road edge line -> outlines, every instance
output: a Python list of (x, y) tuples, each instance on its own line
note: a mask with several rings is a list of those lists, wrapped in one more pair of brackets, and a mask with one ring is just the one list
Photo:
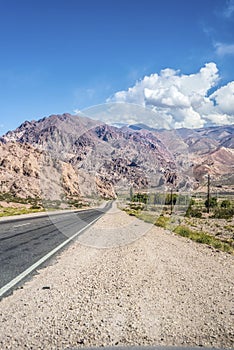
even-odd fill
[(13, 287), (32, 272), (38, 267), (51, 257), (67, 244), (72, 240), (75, 238), (82, 232), (97, 221), (102, 215), (100, 215), (90, 223), (76, 233), (58, 246), (41, 258), (36, 262), (17, 276), (0, 289), (0, 298)]

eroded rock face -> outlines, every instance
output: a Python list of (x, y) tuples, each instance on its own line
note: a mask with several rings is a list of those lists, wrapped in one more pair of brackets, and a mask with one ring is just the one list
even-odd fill
[(79, 196), (80, 192), (78, 181), (78, 173), (71, 165), (58, 160), (53, 159), (49, 153), (39, 150), (28, 144), (23, 144), (10, 142), (5, 144), (0, 143), (0, 192), (9, 192), (18, 197), (26, 198), (27, 197), (39, 197), (53, 200), (56, 199), (61, 199), (61, 195), (72, 196), (74, 195)]
[[(157, 186), (162, 182), (161, 178), (165, 178), (164, 173), (164, 169), (175, 168), (174, 159), (170, 152), (160, 140), (152, 133), (146, 130), (136, 131), (126, 128), (120, 129), (86, 118), (65, 114), (56, 116), (52, 115), (37, 122), (33, 121), (24, 123), (14, 131), (11, 131), (1, 138), (3, 142), (7, 143), (11, 141), (19, 143), (28, 143), (39, 149), (49, 152), (54, 158), (69, 164), (80, 173), (81, 191), (84, 196), (96, 191), (105, 197), (115, 197), (115, 194), (119, 187), (123, 187), (128, 188), (132, 186), (138, 189)], [(95, 181), (90, 180), (95, 173)]]
[(163, 186), (175, 186), (181, 190), (185, 190), (199, 184), (207, 173), (214, 174), (217, 179), (222, 179), (229, 174), (233, 174), (233, 126), (202, 129), (158, 130), (133, 129), (125, 127), (118, 128), (87, 118), (65, 114), (61, 115), (54, 115), (37, 121), (25, 122), (17, 129), (9, 132), (0, 138), (2, 142), (0, 150), (0, 191), (10, 191), (24, 197), (29, 193), (35, 196), (43, 189), (42, 195), (59, 197), (61, 191), (70, 196), (81, 196), (85, 197), (96, 195), (107, 198), (115, 198), (119, 189), (128, 189), (132, 187), (138, 190), (150, 188), (159, 188)]
[(234, 125), (228, 125), (226, 126), (219, 126), (196, 129), (184, 129), (159, 131), (155, 131), (155, 133), (160, 140), (169, 147), (179, 164), (181, 159), (182, 170), (183, 168), (184, 154), (188, 155), (186, 158), (190, 165), (191, 169), (190, 176), (193, 180), (194, 184), (193, 188), (199, 188), (204, 181), (208, 173), (212, 176), (212, 182), (220, 187), (225, 185), (229, 186), (233, 184), (234, 162), (234, 154), (233, 150), (234, 146)]

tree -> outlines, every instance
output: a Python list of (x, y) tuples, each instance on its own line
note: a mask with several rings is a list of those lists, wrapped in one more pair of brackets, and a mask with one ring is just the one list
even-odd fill
[(132, 202), (140, 202), (146, 204), (149, 197), (146, 193), (138, 193), (134, 194), (132, 198)]
[(170, 193), (172, 194), (167, 194), (165, 200), (165, 205), (175, 205), (177, 201), (178, 195), (174, 193)]

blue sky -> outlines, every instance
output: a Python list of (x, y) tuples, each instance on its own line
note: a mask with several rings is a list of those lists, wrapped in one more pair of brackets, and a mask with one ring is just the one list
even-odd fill
[[(234, 81), (234, 1), (216, 0), (108, 0), (0, 0), (0, 134), (16, 127), (25, 120), (37, 119), (56, 113), (72, 112), (108, 101), (138, 103), (138, 99), (144, 98), (144, 102), (139, 102), (157, 110), (157, 112), (172, 120), (175, 127), (230, 123), (234, 115), (233, 86), (227, 83)], [(210, 82), (202, 92), (202, 108), (198, 109), (195, 102), (184, 91), (179, 89), (181, 75), (190, 77), (199, 73), (202, 68), (206, 69), (204, 76), (208, 73)], [(130, 98), (128, 89), (137, 85), (152, 74), (156, 74), (163, 78), (159, 89), (154, 77), (153, 86), (145, 83), (140, 85), (142, 90)], [(165, 87), (165, 71), (168, 67), (172, 70), (169, 75), (170, 87)], [(196, 122), (192, 123), (183, 116), (190, 111)], [(224, 107), (221, 102), (227, 93), (228, 101)], [(207, 95), (217, 92), (209, 101), (205, 100)], [(218, 73), (212, 65), (204, 66), (208, 63), (216, 64)], [(159, 99), (159, 90), (162, 96), (162, 85), (164, 98)], [(174, 77), (178, 78), (174, 89)], [(200, 87), (195, 94), (201, 95)], [(194, 113), (201, 115), (200, 119)], [(220, 91), (222, 86), (227, 88)], [(214, 106), (210, 106), (211, 100)]]

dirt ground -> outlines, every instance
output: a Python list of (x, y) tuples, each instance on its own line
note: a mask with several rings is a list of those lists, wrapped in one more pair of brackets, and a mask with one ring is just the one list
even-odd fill
[(159, 345), (200, 346), (226, 348), (232, 348), (234, 339), (233, 328), (234, 321), (233, 292), (234, 271), (233, 266), (234, 256), (227, 253), (220, 252), (205, 245), (201, 245), (162, 229), (145, 223), (115, 208), (99, 220), (74, 242), (47, 267), (43, 269), (20, 289), (1, 301), (0, 322), (0, 349), (68, 349), (72, 347), (108, 346), (121, 345)]

